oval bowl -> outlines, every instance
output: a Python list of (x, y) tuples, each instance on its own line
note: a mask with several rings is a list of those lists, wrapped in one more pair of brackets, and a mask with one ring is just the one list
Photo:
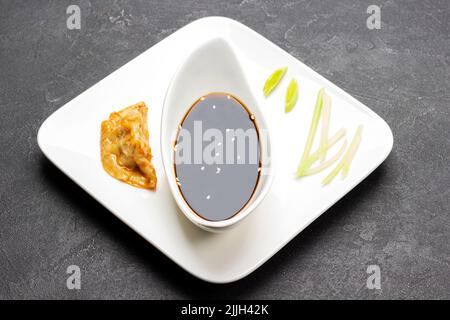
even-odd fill
[[(179, 67), (172, 79), (165, 96), (161, 122), (161, 146), (163, 165), (171, 192), (177, 204), (185, 216), (196, 225), (208, 231), (217, 232), (225, 230), (236, 225), (248, 216), (258, 206), (269, 191), (274, 176), (272, 160), (270, 156), (271, 144), (269, 129), (257, 102), (252, 93), (243, 72), (235, 52), (225, 38), (215, 38), (207, 41), (194, 50)], [(255, 191), (246, 205), (237, 214), (226, 220), (214, 221), (207, 220), (196, 214), (185, 201), (177, 184), (174, 163), (174, 145), (180, 123), (194, 102), (204, 95), (213, 92), (223, 92), (228, 93), (240, 99), (254, 116), (259, 130), (261, 153), (261, 173)]]

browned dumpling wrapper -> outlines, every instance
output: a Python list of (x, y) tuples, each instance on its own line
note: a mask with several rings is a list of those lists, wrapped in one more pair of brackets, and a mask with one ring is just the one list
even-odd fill
[(116, 179), (127, 183), (133, 186), (148, 189), (155, 189), (157, 182), (156, 172), (151, 162), (152, 158), (152, 153), (149, 144), (149, 134), (147, 124), (147, 113), (148, 109), (144, 102), (141, 102), (128, 107), (120, 111), (111, 113), (109, 119), (102, 122), (101, 127), (101, 158), (103, 166), (106, 172)]

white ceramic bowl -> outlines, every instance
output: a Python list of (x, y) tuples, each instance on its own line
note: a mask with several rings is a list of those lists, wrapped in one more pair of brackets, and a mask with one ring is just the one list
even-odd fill
[[(215, 38), (205, 42), (191, 53), (181, 65), (175, 74), (167, 90), (161, 120), (161, 147), (163, 163), (169, 186), (176, 202), (187, 218), (199, 227), (209, 231), (222, 231), (235, 225), (249, 215), (261, 202), (269, 190), (274, 176), (272, 160), (270, 156), (270, 137), (266, 122), (255, 98), (250, 90), (235, 52), (224, 38)], [(260, 179), (252, 197), (245, 207), (237, 214), (228, 219), (219, 221), (210, 221), (202, 218), (191, 209), (182, 196), (177, 184), (174, 167), (174, 152), (173, 148), (179, 124), (190, 107), (199, 97), (212, 92), (227, 92), (240, 99), (254, 115), (260, 132), (260, 142), (262, 150), (261, 157), (262, 166)]]

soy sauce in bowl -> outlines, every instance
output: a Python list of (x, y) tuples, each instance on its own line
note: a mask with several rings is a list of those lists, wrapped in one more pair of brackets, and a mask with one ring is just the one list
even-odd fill
[(227, 93), (210, 93), (199, 98), (189, 109), (182, 120), (179, 126), (174, 146), (174, 166), (177, 183), (181, 194), (188, 206), (199, 216), (209, 221), (221, 221), (233, 217), (246, 207), (257, 189), (261, 171), (261, 148), (258, 128), (255, 117), (239, 99)]

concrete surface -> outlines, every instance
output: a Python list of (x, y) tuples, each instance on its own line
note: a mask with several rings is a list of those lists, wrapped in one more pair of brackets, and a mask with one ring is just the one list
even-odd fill
[[(142, 0), (104, 1), (11, 1), (0, 0), (0, 186), (0, 299), (46, 298), (57, 299), (98, 298), (300, 298), (361, 298), (368, 299), (391, 298), (450, 298), (449, 132), (450, 82), (450, 2), (446, 0), (382, 1), (276, 1), (256, 0), (222, 1), (214, 0), (146, 1)], [(92, 199), (46, 160), (36, 144), (37, 130), (47, 116), (122, 65), (190, 21), (209, 15), (227, 16), (242, 22), (268, 38), (356, 97), (386, 119), (394, 132), (395, 146), (388, 160), (360, 185), (251, 276), (230, 285), (213, 285), (199, 281), (181, 270)], [(79, 4), (82, 14), (82, 27), (79, 32), (66, 29), (66, 9), (69, 4)], [(66, 268), (72, 264), (79, 265), (82, 273), (82, 289), (70, 291), (66, 287)], [(367, 30), (367, 8), (371, 3), (381, 5), (382, 30)], [(381, 290), (366, 289), (367, 265), (376, 264), (381, 267)]]

